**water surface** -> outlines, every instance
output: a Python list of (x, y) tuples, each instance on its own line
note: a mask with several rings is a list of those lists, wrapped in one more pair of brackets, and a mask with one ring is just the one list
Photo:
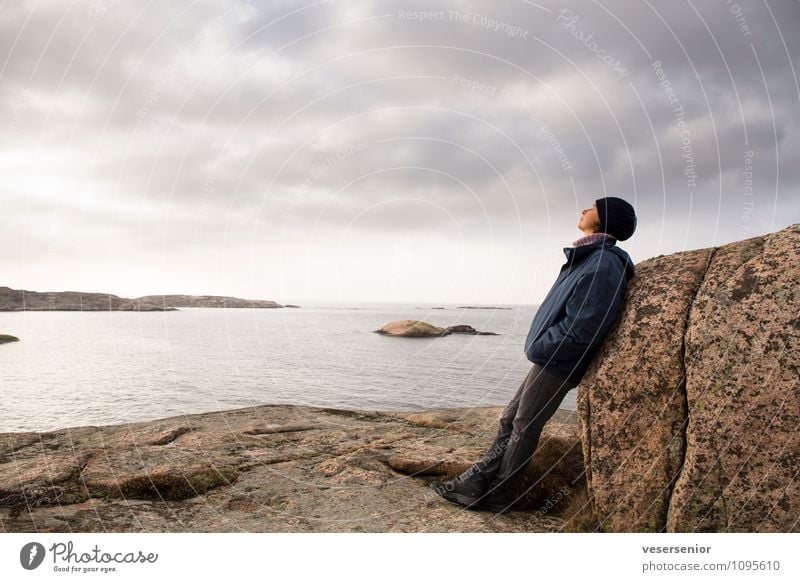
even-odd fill
[[(0, 332), (18, 336), (21, 341), (0, 346), (0, 432), (46, 430), (75, 426), (114, 424), (267, 404), (299, 404), (353, 409), (410, 411), (430, 408), (503, 405), (511, 398), (531, 367), (523, 352), (524, 341), (536, 306), (516, 306), (509, 310), (457, 309), (455, 305), (444, 310), (408, 305), (363, 304), (359, 306), (304, 306), (300, 309), (183, 309), (173, 312), (0, 312)], [(439, 338), (395, 338), (372, 333), (388, 322), (400, 319), (419, 319), (441, 326), (467, 323), (477, 329), (503, 334), (498, 336), (451, 335)], [(577, 390), (571, 390), (561, 407), (574, 410)]]

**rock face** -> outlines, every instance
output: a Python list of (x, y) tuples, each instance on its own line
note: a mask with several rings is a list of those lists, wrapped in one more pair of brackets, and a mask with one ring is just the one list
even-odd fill
[(669, 482), (675, 478), (682, 464), (684, 452), (683, 436), (686, 413), (683, 383), (682, 344), (686, 326), (686, 315), (702, 280), (711, 252), (707, 249), (652, 259), (638, 263), (636, 275), (628, 289), (626, 305), (618, 320), (617, 326), (608, 337), (583, 379), (578, 391), (578, 405), (581, 416), (582, 437), (590, 490), (602, 524), (610, 531), (658, 531), (663, 525), (664, 509), (669, 502)]
[(435, 326), (426, 322), (415, 320), (399, 320), (387, 324), (375, 332), (380, 334), (404, 337), (437, 337), (444, 336), (455, 333), (474, 335), (497, 335), (496, 333), (490, 332), (481, 332), (468, 325), (457, 325), (443, 328)]
[(500, 408), (446, 409), (414, 413), (361, 412), (296, 406), (263, 406), (126, 425), (77, 428), (45, 433), (0, 434), (0, 532), (188, 532), (400, 531), (417, 532), (467, 531), (472, 532), (561, 531), (568, 527), (565, 511), (573, 499), (583, 506), (582, 457), (575, 413), (560, 411), (546, 428), (515, 510), (503, 515), (467, 511), (440, 498), (427, 488), (431, 479), (456, 474), (477, 460), (496, 432)]
[(665, 531), (800, 532), (800, 482), (795, 478), (800, 461), (800, 320), (798, 314), (800, 279), (800, 224), (778, 232), (717, 247), (673, 254), (641, 262), (627, 294), (625, 309), (583, 379), (577, 396), (588, 488), (596, 518), (605, 531)]
[(800, 465), (800, 249), (800, 224), (793, 228), (717, 249), (691, 311), (686, 338), (686, 390), (690, 414), (685, 465), (675, 486), (666, 525), (673, 531), (800, 531), (800, 484), (797, 478)]

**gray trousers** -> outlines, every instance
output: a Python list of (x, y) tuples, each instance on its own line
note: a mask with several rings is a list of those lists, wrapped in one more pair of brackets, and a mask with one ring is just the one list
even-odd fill
[(579, 385), (576, 383), (568, 383), (553, 375), (538, 364), (534, 364), (514, 396), (501, 415), (499, 430), (494, 440), (482, 458), (458, 477), (459, 481), (469, 481), (482, 487), (485, 492), (506, 489), (515, 477), (522, 473), (536, 450), (541, 432), (547, 421), (554, 415), (568, 392)]

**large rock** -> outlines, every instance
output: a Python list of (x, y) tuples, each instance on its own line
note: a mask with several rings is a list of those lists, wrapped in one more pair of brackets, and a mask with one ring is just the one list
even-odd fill
[(435, 337), (444, 335), (446, 328), (438, 327), (426, 322), (414, 320), (399, 320), (387, 324), (375, 332), (380, 334), (404, 337)]
[(686, 389), (689, 411), (686, 460), (671, 498), (667, 525), (670, 531), (692, 531), (773, 532), (800, 531), (800, 483), (796, 477), (800, 463), (800, 270), (800, 225), (782, 231), (718, 248), (692, 308), (686, 338)]
[(683, 425), (686, 415), (682, 355), (682, 347), (688, 311), (701, 282), (711, 254), (710, 248), (642, 261), (637, 267), (637, 273), (628, 289), (627, 304), (618, 321), (618, 325), (598, 352), (579, 388), (577, 402), (581, 417), (582, 439), (589, 486), (601, 526), (612, 531), (658, 531), (663, 527), (669, 496), (668, 483), (676, 477), (683, 460)]
[(800, 224), (779, 232), (718, 247), (663, 256), (641, 262), (626, 297), (626, 306), (614, 330), (604, 343), (579, 387), (578, 406), (589, 493), (600, 528), (609, 531), (799, 531), (800, 489), (796, 476), (800, 446), (800, 390), (798, 368), (800, 349), (797, 290), (800, 284)]

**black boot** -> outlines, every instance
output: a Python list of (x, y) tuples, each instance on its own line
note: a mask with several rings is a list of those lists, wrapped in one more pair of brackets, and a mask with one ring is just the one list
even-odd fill
[(516, 499), (507, 481), (499, 483), (495, 481), (486, 489), (487, 493), (483, 495), (474, 508), (500, 514), (510, 511)]
[(465, 478), (463, 474), (455, 478), (447, 481), (431, 483), (430, 488), (446, 500), (453, 502), (468, 508), (472, 508), (481, 498), (484, 492), (484, 487), (480, 480)]

